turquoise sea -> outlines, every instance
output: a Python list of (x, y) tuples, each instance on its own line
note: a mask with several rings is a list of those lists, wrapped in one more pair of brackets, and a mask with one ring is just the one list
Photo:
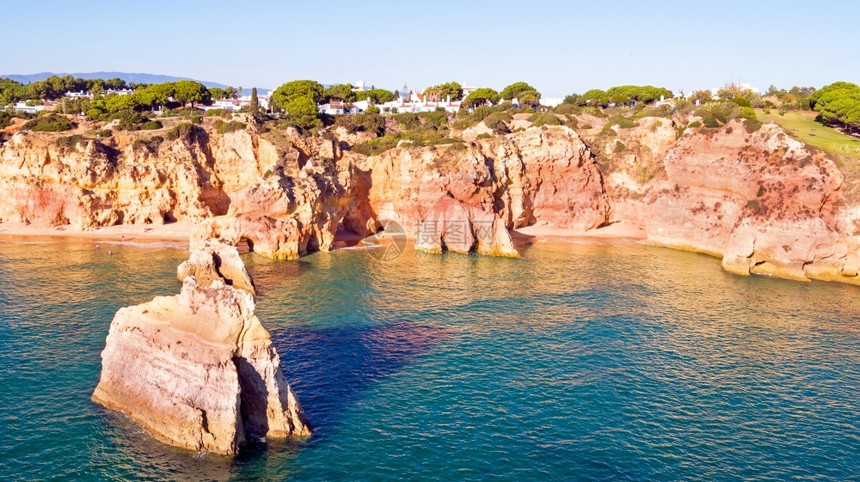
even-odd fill
[(88, 399), (100, 376), (100, 355), (112, 316), (119, 307), (178, 292), (175, 268), (188, 254), (176, 248), (71, 241), (67, 243), (0, 243), (0, 480), (83, 479), (235, 479), (366, 480), (389, 479), (450, 480), (711, 480), (860, 479), (860, 287), (729, 275), (721, 271), (718, 260), (706, 256), (638, 245), (536, 244), (519, 260), (449, 256), (415, 257), (410, 250), (394, 261), (382, 262), (362, 251), (321, 252), (297, 261), (272, 261), (249, 254), (244, 256), (261, 289), (257, 313), (274, 338), (287, 378), (302, 402), (316, 433), (308, 442), (252, 447), (236, 459), (190, 453), (157, 443), (122, 416), (105, 411)]

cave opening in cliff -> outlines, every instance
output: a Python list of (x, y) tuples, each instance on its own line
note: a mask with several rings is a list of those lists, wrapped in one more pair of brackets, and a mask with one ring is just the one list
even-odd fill
[(237, 250), (239, 254), (246, 254), (254, 251), (254, 242), (247, 238), (241, 238), (236, 245)]

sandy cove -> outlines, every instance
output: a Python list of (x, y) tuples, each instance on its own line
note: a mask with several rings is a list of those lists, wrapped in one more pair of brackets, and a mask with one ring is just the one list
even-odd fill
[[(118, 225), (86, 230), (71, 225), (57, 226), (41, 226), (7, 222), (2, 222), (0, 226), (0, 242), (23, 242), (30, 241), (63, 242), (86, 240), (97, 241), (122, 241), (140, 243), (174, 243), (187, 248), (190, 234), (194, 227), (193, 223), (180, 222), (161, 225)], [(511, 235), (518, 247), (535, 242), (573, 242), (584, 243), (616, 240), (639, 241), (645, 239), (646, 235), (642, 229), (629, 223), (619, 222), (600, 228), (587, 231), (556, 228), (545, 226), (530, 226), (511, 231)], [(364, 238), (344, 230), (338, 230), (331, 250), (360, 247)], [(409, 244), (414, 244), (415, 237), (408, 237)], [(379, 238), (387, 238), (383, 235)]]
[(116, 225), (93, 229), (82, 229), (71, 225), (55, 226), (41, 226), (7, 222), (2, 222), (0, 226), (0, 242), (31, 241), (78, 241), (82, 240), (105, 241), (120, 241), (140, 243), (175, 243), (187, 248), (190, 234), (194, 226), (193, 223), (180, 222), (162, 225)]

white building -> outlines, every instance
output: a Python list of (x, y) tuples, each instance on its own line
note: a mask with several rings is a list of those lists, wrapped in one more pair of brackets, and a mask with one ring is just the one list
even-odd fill
[(560, 97), (545, 97), (547, 98), (542, 97), (540, 100), (540, 105), (553, 108), (559, 105), (563, 102), (564, 98)]
[(17, 111), (32, 114), (36, 114), (40, 112), (45, 110), (45, 105), (28, 106), (26, 102), (20, 101), (15, 104), (14, 109)]

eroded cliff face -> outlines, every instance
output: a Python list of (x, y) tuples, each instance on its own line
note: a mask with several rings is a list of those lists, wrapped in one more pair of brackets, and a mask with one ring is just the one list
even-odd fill
[(230, 205), (229, 194), (256, 182), (278, 162), (275, 147), (258, 137), (252, 130), (219, 135), (197, 128), (193, 134), (171, 141), (166, 141), (155, 147), (126, 138), (120, 141), (85, 140), (69, 145), (58, 144), (56, 135), (19, 132), (0, 147), (0, 187), (6, 195), (0, 197), (0, 220), (49, 225), (72, 224), (86, 229), (116, 224), (160, 224), (177, 220), (194, 222), (216, 215), (226, 213)]
[[(635, 154), (627, 154), (607, 176), (607, 189), (616, 204), (611, 221), (627, 221), (643, 227), (649, 241), (662, 245), (708, 253), (721, 257), (726, 270), (739, 274), (761, 273), (796, 279), (833, 279), (856, 284), (857, 258), (856, 204), (844, 196), (845, 177), (834, 162), (822, 154), (789, 137), (776, 125), (770, 123), (755, 133), (747, 133), (740, 122), (732, 122), (724, 129), (687, 131), (671, 144), (653, 142), (646, 146), (663, 146), (659, 156), (640, 162)], [(659, 129), (647, 129), (648, 135), (659, 135)], [(647, 170), (644, 177), (638, 170), (643, 167)]]
[(444, 248), (454, 251), (471, 251), (506, 256), (517, 256), (507, 230), (535, 224), (585, 230), (599, 227), (608, 221), (611, 208), (596, 164), (586, 146), (574, 131), (565, 127), (552, 128), (535, 128), (498, 138), (482, 140), (459, 148), (397, 148), (367, 159), (362, 166), (371, 176), (369, 202), (374, 213), (381, 218), (397, 220), (418, 242), (417, 247), (438, 251)]
[(176, 219), (200, 222), (192, 237), (192, 247), (212, 238), (236, 244), (245, 239), (261, 255), (292, 259), (315, 250), (329, 250), (339, 227), (361, 235), (373, 234), (391, 220), (401, 224), (420, 250), (475, 252), (500, 256), (518, 256), (508, 230), (541, 225), (582, 234), (621, 221), (641, 228), (651, 243), (709, 253), (721, 257), (726, 270), (740, 274), (763, 273), (799, 279), (829, 279), (858, 284), (860, 201), (845, 193), (857, 191), (832, 159), (794, 140), (773, 123), (751, 134), (737, 120), (720, 129), (678, 129), (689, 119), (643, 118), (636, 127), (600, 134), (600, 125), (582, 137), (568, 127), (533, 127), (503, 136), (433, 147), (401, 147), (368, 157), (348, 151), (348, 137), (306, 137), (291, 129), (278, 134), (283, 143), (271, 142), (253, 127), (223, 136), (209, 130), (162, 144), (158, 149), (86, 141), (73, 148), (59, 148), (38, 134), (17, 134), (0, 147), (0, 185), (7, 195), (0, 199), (0, 220), (95, 227), (116, 223), (159, 223)]
[[(249, 439), (308, 437), (310, 429), (300, 404), (284, 378), (279, 359), (268, 333), (254, 314), (255, 306), (253, 295), (247, 291), (226, 284), (238, 285), (237, 280), (247, 277), (242, 283), (253, 286), (239, 259), (239, 265), (219, 265), (234, 276), (231, 280), (218, 275), (205, 286), (192, 276), (185, 276), (180, 295), (157, 297), (148, 303), (120, 309), (113, 319), (102, 356), (101, 377), (92, 399), (107, 408), (123, 412), (157, 438), (169, 444), (192, 450), (235, 455)], [(204, 250), (193, 253), (183, 269), (200, 274), (206, 273), (213, 255), (219, 260), (235, 260), (239, 257), (234, 247), (210, 241)]]

